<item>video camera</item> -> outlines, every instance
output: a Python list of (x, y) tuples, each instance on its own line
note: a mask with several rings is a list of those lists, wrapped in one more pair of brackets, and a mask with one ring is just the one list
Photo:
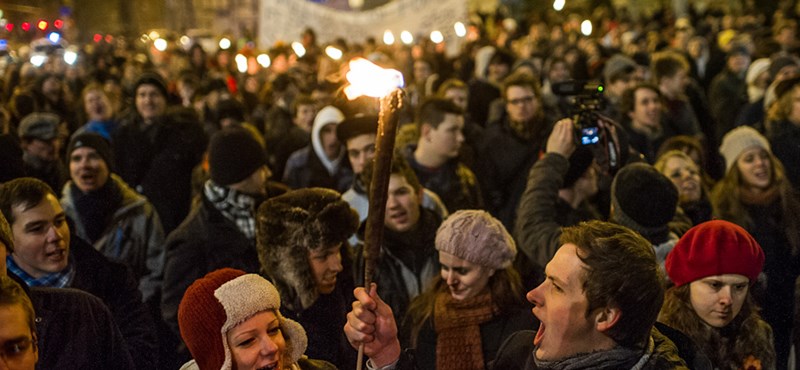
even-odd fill
[[(552, 86), (553, 93), (560, 96), (572, 97), (571, 107), (569, 114), (573, 121), (576, 142), (591, 149), (599, 165), (610, 174), (615, 173), (625, 162), (626, 158), (619, 158), (626, 155), (628, 150), (620, 150), (627, 147), (627, 138), (619, 125), (611, 119), (598, 112), (604, 110), (604, 102), (603, 98), (604, 86), (597, 82), (591, 82), (571, 80), (557, 83)], [(613, 135), (610, 129), (616, 126), (618, 128)]]

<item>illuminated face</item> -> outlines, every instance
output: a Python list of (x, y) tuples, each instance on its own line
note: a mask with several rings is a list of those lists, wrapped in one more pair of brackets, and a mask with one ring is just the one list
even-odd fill
[(71, 179), (81, 192), (86, 193), (100, 189), (106, 184), (110, 176), (110, 172), (106, 163), (94, 148), (86, 147), (82, 147), (74, 150), (70, 155), (69, 167)]
[(47, 274), (63, 271), (67, 266), (70, 240), (70, 231), (66, 222), (66, 216), (57, 198), (51, 194), (47, 194), (43, 200), (35, 206), (25, 210), (23, 203), (12, 207), (12, 212), (15, 222), (11, 225), (15, 248), (12, 257), (15, 263), (27, 273), (36, 279)]
[(324, 152), (328, 159), (333, 160), (337, 158), (342, 148), (341, 144), (338, 140), (336, 133), (336, 124), (328, 124), (320, 129), (319, 133), (320, 137), (320, 141)]
[(233, 368), (237, 370), (279, 369), (284, 369), (284, 360), (283, 356), (286, 348), (286, 343), (281, 330), (279, 320), (273, 311), (269, 310), (258, 313), (232, 328), (226, 334), (226, 338), (233, 362)]
[(464, 141), (463, 129), (464, 125), (464, 120), (463, 116), (454, 114), (446, 114), (443, 120), (437, 128), (433, 128), (429, 125), (425, 125), (427, 129), (424, 132), (425, 139), (430, 143), (430, 148), (439, 155), (446, 158), (454, 158), (459, 155), (459, 151)]
[(643, 127), (652, 130), (656, 130), (661, 125), (660, 121), (662, 110), (662, 103), (658, 94), (654, 91), (648, 88), (638, 88), (634, 93), (634, 110), (628, 113), (633, 127)]
[(366, 164), (370, 162), (375, 156), (375, 144), (376, 134), (371, 133), (359, 135), (347, 140), (346, 146), (348, 155), (354, 174), (357, 175), (361, 174)]
[(416, 60), (413, 65), (414, 80), (418, 82), (424, 81), (431, 76), (433, 72), (431, 66), (424, 60)]
[(312, 127), (313, 123), (316, 113), (316, 109), (314, 105), (298, 105), (296, 114), (293, 123), (302, 129), (307, 132), (311, 132)]
[(740, 173), (743, 186), (756, 189), (765, 190), (771, 185), (772, 179), (772, 167), (769, 154), (765, 149), (755, 146), (743, 151), (736, 160), (736, 165)]
[(532, 119), (539, 108), (539, 101), (534, 93), (533, 89), (527, 86), (509, 86), (506, 92), (506, 109), (512, 122), (526, 122)]
[(551, 83), (555, 83), (565, 81), (570, 78), (570, 71), (568, 65), (564, 62), (557, 62), (552, 64), (549, 73), (549, 79)]
[(111, 119), (112, 113), (111, 103), (107, 95), (101, 90), (95, 89), (87, 92), (84, 97), (84, 108), (89, 120), (92, 121), (103, 121)]
[(402, 174), (391, 174), (388, 187), (388, 193), (385, 218), (385, 226), (391, 230), (397, 232), (404, 232), (413, 228), (419, 220), (420, 216), (421, 192), (414, 188), (406, 179)]
[(22, 305), (18, 303), (7, 305), (0, 305), (0, 323), (4, 323), (0, 327), (0, 366), (5, 365), (2, 369), (19, 370), (33, 370), (38, 359), (38, 351), (34, 342), (35, 338), (28, 323), (29, 323), (28, 317)]
[(154, 119), (163, 115), (166, 110), (166, 98), (156, 86), (149, 84), (142, 84), (137, 88), (135, 98), (135, 103), (137, 111), (142, 117), (146, 123), (150, 122)]
[(440, 251), (439, 256), (441, 267), (440, 271), (441, 277), (447, 284), (451, 295), (455, 300), (463, 300), (477, 296), (485, 292), (488, 288), (488, 282), (490, 277), (494, 274), (494, 270), (472, 263), (446, 252)]
[(701, 196), (700, 173), (697, 165), (693, 162), (677, 156), (673, 156), (666, 160), (662, 174), (666, 176), (677, 188), (679, 192), (680, 203), (699, 201)]
[(577, 247), (573, 244), (565, 244), (559, 248), (552, 260), (546, 266), (546, 280), (536, 288), (527, 293), (527, 299), (534, 304), (533, 313), (541, 322), (534, 341), (536, 347), (535, 356), (541, 360), (559, 360), (580, 353), (588, 353), (596, 349), (597, 344), (594, 340), (595, 327), (591, 321), (587, 319), (588, 300), (583, 291), (584, 281), (584, 275), (587, 267), (579, 258), (577, 254)]
[(341, 262), (341, 249), (342, 243), (329, 248), (320, 248), (309, 251), (308, 259), (317, 289), (320, 294), (328, 294), (332, 293), (336, 286), (337, 276), (343, 269)]
[(708, 277), (691, 282), (689, 287), (690, 291), (690, 301), (694, 310), (702, 320), (713, 327), (722, 328), (732, 321), (739, 313), (746, 298), (749, 286), (749, 278), (736, 274), (722, 274)]

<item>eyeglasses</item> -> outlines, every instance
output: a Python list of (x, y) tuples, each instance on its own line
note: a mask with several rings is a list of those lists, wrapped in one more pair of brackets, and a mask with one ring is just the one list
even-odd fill
[(513, 105), (518, 105), (525, 104), (533, 102), (535, 96), (530, 95), (532, 96), (528, 96), (514, 99), (507, 100), (507, 103)]
[(25, 338), (5, 343), (0, 348), (0, 359), (2, 359), (5, 364), (10, 365), (20, 362), (29, 351), (30, 349), (34, 347), (36, 343), (34, 339), (28, 338)]

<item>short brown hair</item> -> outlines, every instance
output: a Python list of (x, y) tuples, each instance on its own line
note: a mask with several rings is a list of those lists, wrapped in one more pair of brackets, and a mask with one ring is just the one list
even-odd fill
[[(422, 186), (414, 170), (400, 153), (394, 153), (391, 164), (391, 170), (390, 174), (402, 175), (410, 185), (414, 188), (418, 196), (422, 191)], [(364, 183), (367, 190), (371, 185), (372, 174), (374, 169), (374, 165), (375, 161), (371, 161), (366, 164), (364, 169), (359, 178)]]
[(26, 321), (35, 341), (36, 334), (35, 319), (35, 314), (32, 303), (26, 292), (24, 290), (18, 283), (11, 278), (5, 275), (0, 275), (0, 307), (5, 307), (12, 306), (17, 304), (21, 305), (26, 316)]
[(684, 56), (676, 52), (668, 51), (664, 51), (654, 55), (651, 64), (651, 68), (653, 76), (653, 80), (657, 83), (663, 78), (672, 77), (681, 70), (690, 71), (690, 66)]
[(588, 221), (575, 226), (564, 228), (560, 239), (561, 245), (569, 243), (577, 246), (578, 256), (586, 266), (583, 290), (588, 302), (587, 317), (598, 308), (615, 307), (622, 311), (622, 315), (615, 325), (604, 333), (620, 345), (629, 348), (639, 348), (643, 346), (658, 315), (664, 298), (663, 273), (659, 266), (651, 243), (635, 232), (623, 226), (600, 221)]
[(529, 74), (519, 72), (515, 72), (508, 76), (503, 82), (502, 95), (504, 99), (508, 99), (506, 95), (509, 88), (514, 87), (527, 87), (531, 89), (537, 98), (541, 98), (541, 88), (539, 82)]
[(652, 91), (656, 93), (661, 100), (662, 95), (658, 87), (650, 83), (640, 83), (635, 86), (624, 91), (622, 97), (620, 101), (620, 109), (626, 118), (628, 113), (635, 111), (636, 99), (636, 92), (641, 89), (647, 89)]
[(23, 206), (23, 210), (27, 210), (36, 206), (43, 201), (49, 193), (58, 198), (54, 191), (47, 184), (40, 180), (30, 177), (24, 177), (18, 178), (0, 185), (0, 212), (2, 212), (9, 224), (13, 224), (15, 221), (13, 214), (12, 208), (19, 205)]

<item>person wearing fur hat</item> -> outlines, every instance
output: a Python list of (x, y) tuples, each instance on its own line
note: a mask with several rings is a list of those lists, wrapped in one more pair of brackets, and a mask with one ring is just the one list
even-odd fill
[(526, 288), (532, 289), (541, 278), (545, 266), (555, 253), (559, 245), (560, 227), (576, 225), (580, 222), (602, 217), (588, 199), (598, 193), (598, 176), (592, 152), (584, 146), (576, 146), (575, 142), (573, 120), (568, 118), (557, 122), (546, 143), (546, 154), (538, 160), (529, 173), (527, 185), (520, 202), (514, 233), (520, 249), (523, 253), (518, 257), (515, 265), (522, 276)]
[(352, 183), (353, 175), (345, 156), (345, 151), (342, 145), (338, 140), (336, 134), (336, 126), (344, 120), (344, 114), (334, 106), (328, 106), (321, 109), (316, 115), (311, 132), (311, 144), (291, 154), (287, 160), (282, 179), (285, 184), (294, 189), (310, 187), (323, 187), (342, 192), (347, 190)]
[(770, 107), (765, 125), (767, 136), (774, 154), (783, 164), (788, 178), (796, 190), (800, 192), (800, 107), (795, 107), (794, 102), (796, 98), (800, 98), (800, 77), (795, 77), (784, 81), (778, 84), (775, 90), (777, 97), (777, 102)]
[(157, 73), (145, 72), (136, 81), (134, 92), (135, 104), (129, 115), (120, 120), (120, 124), (112, 138), (115, 155), (114, 167), (121, 178), (139, 193), (147, 197), (154, 205), (162, 221), (162, 225), (166, 233), (173, 231), (189, 213), (191, 200), (191, 174), (194, 167), (200, 162), (207, 143), (207, 138), (203, 132), (199, 117), (193, 109), (187, 108), (183, 110), (177, 109), (168, 113), (167, 90), (165, 81)]
[(259, 204), (266, 196), (266, 183), (271, 174), (267, 166), (264, 148), (245, 128), (231, 127), (220, 131), (212, 137), (209, 150), (210, 179), (206, 181), (198, 203), (180, 227), (168, 235), (165, 245), (166, 252), (161, 303), (161, 315), (174, 334), (174, 339), (178, 341), (178, 326), (177, 317), (178, 307), (186, 289), (193, 281), (216, 269), (230, 267), (254, 273), (259, 271), (258, 257), (256, 251), (256, 223), (255, 212)]
[(439, 252), (440, 274), (436, 275), (426, 291), (412, 301), (406, 317), (402, 335), (407, 341), (406, 346), (415, 349), (419, 369), (459, 369), (463, 370), (487, 368), (487, 364), (493, 359), (503, 340), (516, 331), (535, 326), (535, 319), (530, 313), (530, 307), (523, 299), (524, 289), (518, 273), (512, 266), (517, 250), (514, 240), (501, 223), (487, 212), (479, 210), (461, 210), (448, 217), (439, 228), (436, 235), (436, 248)]
[(113, 162), (110, 146), (106, 139), (96, 133), (83, 133), (73, 137), (67, 148), (67, 154), (71, 180), (64, 186), (60, 201), (66, 215), (75, 222), (75, 235), (93, 244), (96, 249), (112, 260), (126, 264), (133, 272), (138, 282), (144, 301), (148, 302), (160, 293), (164, 258), (164, 234), (159, 216), (147, 198), (135, 192), (118, 176), (112, 172), (111, 166)]
[(188, 288), (179, 308), (178, 317), (181, 336), (194, 358), (182, 366), (180, 370), (326, 370), (337, 369), (331, 364), (323, 361), (309, 359), (305, 354), (308, 344), (304, 328), (297, 322), (281, 315), (281, 297), (275, 287), (267, 280), (256, 274), (248, 274), (243, 271), (229, 268), (223, 268), (209, 273), (193, 282)]
[(276, 287), (284, 304), (280, 310), (282, 314), (299, 322), (307, 329), (309, 346), (307, 354), (311, 357), (328, 361), (340, 368), (351, 368), (356, 362), (356, 354), (348, 344), (342, 331), (353, 295), (354, 284), (351, 259), (347, 239), (356, 232), (359, 224), (358, 215), (336, 191), (323, 188), (306, 188), (292, 191), (265, 201), (258, 209), (257, 220), (257, 248), (262, 274), (269, 277)]
[(666, 260), (666, 271), (674, 285), (666, 291), (665, 298), (658, 320), (688, 335), (711, 361), (714, 369), (774, 369), (776, 365), (770, 325), (761, 319), (758, 308), (754, 302), (750, 288), (756, 284), (764, 263), (764, 253), (756, 240), (741, 227), (730, 222), (715, 220), (699, 224), (691, 229), (682, 237)]
[(800, 275), (800, 218), (800, 202), (787, 178), (782, 164), (772, 153), (768, 140), (748, 125), (730, 131), (725, 136), (719, 149), (726, 162), (726, 174), (713, 189), (711, 197), (717, 218), (729, 221), (741, 226), (751, 234), (763, 249), (765, 257), (764, 272), (766, 279), (766, 287), (756, 286), (755, 293), (757, 303), (763, 308), (763, 317), (774, 329), (776, 358), (779, 369), (784, 367), (789, 354), (789, 340), (792, 327), (792, 314), (794, 310), (795, 279)]

